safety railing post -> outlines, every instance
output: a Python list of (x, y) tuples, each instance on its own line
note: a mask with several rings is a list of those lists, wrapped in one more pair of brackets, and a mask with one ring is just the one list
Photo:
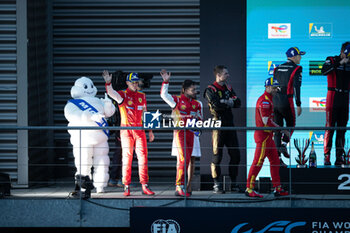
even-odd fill
[(82, 179), (81, 175), (82, 167), (82, 155), (81, 150), (82, 152), (81, 139), (81, 130), (79, 130), (79, 168), (80, 172), (79, 177), (79, 208), (79, 223), (81, 228), (82, 226), (82, 194), (81, 190), (82, 184)]
[(186, 159), (187, 161), (187, 156), (186, 152), (187, 150), (186, 146), (187, 148), (186, 141), (186, 128), (184, 131), (184, 182), (185, 198), (185, 207), (187, 207), (187, 180), (186, 182), (187, 176), (187, 164)]
[(290, 207), (292, 207), (292, 201), (291, 197), (292, 193), (292, 174), (291, 161), (292, 159), (291, 148), (292, 150), (291, 146), (292, 142), (291, 141), (291, 136), (292, 130), (290, 129), (288, 130), (289, 132), (290, 137), (289, 142), (289, 156), (290, 154), (289, 163), (289, 170), (288, 168), (289, 176), (289, 188), (288, 186), (289, 195)]

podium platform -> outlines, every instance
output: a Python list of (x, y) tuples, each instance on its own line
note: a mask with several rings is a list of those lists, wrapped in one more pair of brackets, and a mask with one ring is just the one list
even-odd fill
[(280, 168), (280, 172), (281, 180), (282, 184), (289, 187), (289, 183), (291, 182), (292, 193), (295, 194), (350, 194), (350, 168), (344, 168), (336, 166), (319, 166), (316, 168), (298, 168), (295, 166), (285, 168)]

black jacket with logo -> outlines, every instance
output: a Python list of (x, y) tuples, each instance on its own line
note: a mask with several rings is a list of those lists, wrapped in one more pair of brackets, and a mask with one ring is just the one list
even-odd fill
[(209, 109), (211, 113), (214, 118), (222, 121), (222, 126), (233, 126), (233, 116), (231, 108), (229, 105), (220, 102), (221, 99), (227, 100), (230, 98), (234, 98), (234, 108), (237, 108), (241, 106), (241, 102), (239, 98), (237, 98), (236, 94), (233, 90), (232, 87), (227, 85), (221, 86), (215, 82), (214, 83), (209, 85), (206, 89), (205, 89), (203, 97), (204, 96), (208, 102)]
[(293, 98), (295, 95), (295, 102), (297, 106), (301, 106), (300, 93), (300, 89), (302, 81), (302, 67), (296, 64), (293, 61), (289, 60), (275, 68), (274, 72), (274, 76), (280, 84), (281, 91), (276, 94), (273, 98), (273, 103), (275, 108), (283, 108), (290, 107), (290, 103), (288, 98)]

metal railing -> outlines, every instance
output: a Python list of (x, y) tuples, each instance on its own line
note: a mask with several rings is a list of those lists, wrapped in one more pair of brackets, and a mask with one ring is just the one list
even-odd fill
[[(0, 135), (2, 131), (17, 131), (21, 130), (28, 131), (45, 130), (43, 131), (68, 130), (79, 130), (81, 134), (81, 130), (96, 130), (107, 129), (112, 131), (115, 130), (121, 130), (125, 129), (130, 130), (150, 130), (139, 127), (78, 127), (56, 126), (2, 126), (0, 129)], [(262, 128), (258, 127), (223, 127), (219, 130), (231, 130), (248, 132), (258, 130), (280, 130), (309, 131), (340, 130), (346, 130), (350, 129), (349, 127), (273, 127), (266, 127)], [(337, 177), (339, 179), (333, 182), (337, 183), (340, 188), (340, 194), (344, 193), (345, 195), (350, 188), (348, 184), (350, 175), (348, 173), (348, 169), (344, 168), (344, 175)], [(291, 203), (295, 199), (293, 187), (293, 170), (292, 155), (288, 164), (288, 181), (287, 187), (291, 195), (287, 197)], [(151, 129), (156, 132), (164, 130), (168, 131), (173, 130), (185, 130), (185, 138), (188, 129), (194, 129), (190, 128), (168, 127), (170, 128), (163, 128)], [(222, 198), (229, 202), (234, 200), (241, 201), (245, 201), (248, 199), (234, 196), (230, 196), (227, 198)], [(45, 166), (49, 167), (58, 166), (57, 164), (32, 164), (28, 163), (27, 166), (31, 167)], [(186, 207), (186, 200), (204, 200), (201, 198), (196, 198), (196, 194), (189, 198), (185, 196), (183, 199)], [(201, 128), (202, 131), (209, 131), (216, 130), (219, 128)], [(184, 188), (187, 184), (187, 169), (184, 170), (185, 181)], [(314, 185), (306, 181), (303, 183), (299, 181), (299, 185)], [(292, 143), (289, 143), (288, 149), (290, 155), (292, 151)], [(210, 149), (212, 145), (202, 145), (201, 148)], [(200, 164), (200, 168), (206, 167), (210, 167), (210, 164)], [(244, 167), (248, 170), (249, 165), (241, 164), (236, 166)], [(49, 148), (46, 146), (38, 146), (27, 149), (40, 148)], [(247, 147), (239, 148), (247, 151), (253, 149)], [(329, 180), (324, 182), (325, 187), (331, 183)], [(163, 183), (159, 183), (158, 186), (165, 185), (167, 188), (169, 185)], [(212, 201), (216, 198), (211, 196), (208, 200)], [(241, 157), (244, 156), (248, 157), (248, 151), (246, 155), (241, 153)], [(228, 165), (222, 163), (221, 167), (227, 167)], [(243, 187), (244, 187), (245, 182), (238, 183)], [(24, 164), (18, 164), (19, 168)], [(51, 182), (45, 181), (42, 183), (49, 183)], [(269, 166), (264, 163), (264, 167)], [(55, 149), (55, 147), (51, 147), (50, 149)], [(73, 147), (69, 146), (69, 150)], [(311, 169), (308, 173), (312, 173)], [(69, 138), (67, 133), (67, 140)], [(80, 153), (80, 160), (82, 155)], [(40, 156), (46, 156), (45, 154)], [(162, 167), (162, 164), (158, 165)], [(163, 194), (157, 194), (161, 196)], [(73, 167), (72, 164), (69, 166)], [(61, 166), (66, 166), (64, 165), (58, 165)], [(185, 168), (187, 167), (185, 163)], [(186, 148), (186, 141), (185, 146)]]

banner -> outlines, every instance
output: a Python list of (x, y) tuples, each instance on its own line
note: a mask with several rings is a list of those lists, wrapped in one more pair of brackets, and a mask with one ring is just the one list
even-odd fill
[[(255, 108), (257, 99), (264, 93), (264, 81), (273, 75), (273, 70), (278, 66), (287, 61), (286, 52), (290, 47), (297, 47), (302, 51), (306, 51), (299, 64), (302, 68), (301, 103), (302, 111), (301, 115), (296, 117), (296, 126), (321, 127), (326, 126), (326, 116), (327, 76), (321, 74), (321, 70), (325, 60), (329, 56), (339, 55), (342, 43), (349, 41), (350, 35), (349, 30), (345, 30), (348, 21), (344, 20), (344, 16), (350, 14), (350, 1), (346, 0), (330, 1), (308, 0), (310, 1), (296, 0), (292, 2), (287, 0), (275, 1), (247, 0), (247, 55), (246, 59), (247, 77), (246, 91), (247, 95), (247, 126), (255, 126)], [(256, 145), (254, 141), (254, 132), (250, 130), (247, 134), (247, 174), (253, 159)], [(323, 133), (317, 132), (319, 140), (315, 148), (317, 165), (324, 165)], [(301, 140), (310, 139), (313, 132), (307, 131), (294, 131), (292, 138)], [(269, 175), (269, 164), (267, 158), (259, 176), (264, 177)], [(298, 154), (295, 148), (291, 144), (291, 164), (296, 165), (295, 159)], [(331, 153), (331, 165), (335, 163), (335, 147), (333, 146)], [(288, 160), (282, 157), (284, 163), (289, 164)], [(348, 140), (350, 132), (346, 131), (346, 137)], [(350, 146), (346, 139), (346, 149)], [(310, 154), (310, 147), (306, 154)], [(350, 126), (350, 120), (347, 125)]]
[(268, 232), (301, 233), (350, 233), (350, 220), (347, 213), (347, 209), (335, 208), (319, 208), (315, 209), (307, 208), (182, 208), (136, 207), (131, 209), (130, 214), (130, 219), (131, 233), (180, 233), (207, 232), (230, 233), (261, 233)]

